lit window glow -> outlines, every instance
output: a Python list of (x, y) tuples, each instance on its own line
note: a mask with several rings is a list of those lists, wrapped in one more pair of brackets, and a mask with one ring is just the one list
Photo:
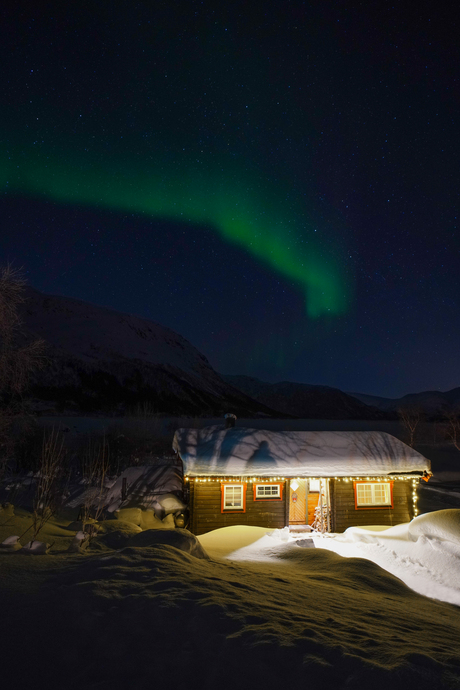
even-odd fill
[(355, 482), (355, 499), (357, 508), (362, 508), (376, 506), (380, 507), (387, 506), (392, 507), (392, 494), (390, 482)]

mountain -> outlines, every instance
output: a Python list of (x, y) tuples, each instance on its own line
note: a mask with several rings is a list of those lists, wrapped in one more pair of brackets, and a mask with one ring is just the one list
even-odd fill
[(356, 393), (349, 393), (349, 395), (354, 397), (367, 405), (372, 405), (383, 411), (392, 412), (397, 412), (398, 408), (405, 407), (415, 407), (420, 408), (430, 417), (441, 416), (447, 411), (460, 407), (460, 388), (458, 387), (446, 392), (434, 391), (429, 391), (413, 394), (408, 394), (400, 398), (392, 399), (364, 394)]
[(47, 364), (43, 371), (35, 373), (31, 383), (31, 391), (38, 408), (82, 413), (115, 412), (123, 413), (145, 404), (151, 411), (174, 415), (184, 414), (218, 416), (226, 412), (233, 412), (239, 416), (275, 415), (273, 411), (253, 400), (221, 378), (203, 355), (184, 338), (170, 329), (148, 320), (70, 298), (43, 294), (29, 287), (21, 314), (27, 338), (39, 337), (45, 339)]
[(363, 403), (351, 396), (337, 389), (325, 386), (318, 386), (288, 382), (270, 384), (251, 377), (240, 375), (223, 375), (225, 380), (246, 394), (263, 404), (284, 414), (302, 418), (325, 419), (385, 419), (389, 416), (383, 411)]

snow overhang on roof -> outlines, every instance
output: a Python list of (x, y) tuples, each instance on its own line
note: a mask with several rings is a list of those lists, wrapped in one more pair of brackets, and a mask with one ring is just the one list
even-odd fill
[(406, 473), (422, 473), (431, 471), (430, 461), (395, 437), (383, 432), (352, 432), (334, 431), (314, 432), (292, 431), (270, 431), (236, 427), (227, 429), (222, 426), (212, 426), (200, 429), (178, 429), (173, 440), (173, 448), (180, 456), (184, 464), (184, 473), (190, 477), (205, 476), (269, 476), (278, 475), (289, 477), (377, 476)]

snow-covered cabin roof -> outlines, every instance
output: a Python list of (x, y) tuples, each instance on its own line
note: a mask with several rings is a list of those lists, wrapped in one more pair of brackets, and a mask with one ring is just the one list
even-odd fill
[(184, 474), (191, 476), (270, 476), (279, 475), (286, 477), (370, 476), (414, 472), (430, 472), (430, 461), (398, 439), (385, 432), (301, 431), (273, 431), (234, 427), (212, 426), (200, 429), (177, 429), (173, 441), (173, 448), (180, 456), (184, 464)]

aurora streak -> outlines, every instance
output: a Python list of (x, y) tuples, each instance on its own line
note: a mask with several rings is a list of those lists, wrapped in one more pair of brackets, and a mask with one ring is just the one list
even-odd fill
[[(242, 247), (255, 258), (294, 284), (304, 292), (307, 316), (314, 319), (324, 315), (338, 315), (346, 313), (349, 299), (349, 288), (335, 257), (319, 243), (308, 223), (299, 223), (298, 217), (306, 214), (290, 199), (286, 199), (286, 194), (258, 178), (228, 167), (205, 170), (197, 164), (166, 165), (159, 162), (150, 165), (150, 171), (142, 171), (129, 165), (114, 166), (110, 170), (88, 160), (81, 162), (71, 156), (64, 157), (65, 163), (51, 156), (44, 156), (41, 150), (40, 155), (30, 156), (26, 159), (14, 156), (10, 166), (5, 166), (2, 172), (2, 183), (11, 193), (30, 195), (66, 204), (85, 205), (183, 222), (191, 222), (211, 227), (226, 241)], [(22, 161), (19, 167), (13, 164), (13, 159)]]

